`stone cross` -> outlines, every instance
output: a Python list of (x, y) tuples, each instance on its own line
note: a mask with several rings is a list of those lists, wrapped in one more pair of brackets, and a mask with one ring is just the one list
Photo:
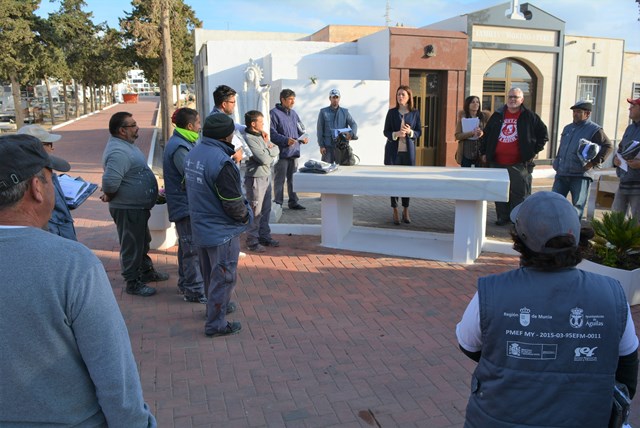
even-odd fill
[(597, 50), (596, 49), (596, 43), (593, 43), (592, 48), (586, 51), (592, 54), (592, 58), (591, 65), (593, 68), (595, 65), (595, 55), (601, 52)]

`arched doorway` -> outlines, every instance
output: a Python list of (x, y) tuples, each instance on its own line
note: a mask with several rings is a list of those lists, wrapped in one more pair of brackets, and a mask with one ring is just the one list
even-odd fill
[(536, 105), (535, 97), (537, 86), (537, 79), (535, 74), (527, 65), (520, 61), (510, 58), (499, 61), (491, 66), (484, 75), (483, 82), (482, 108), (492, 112), (501, 107), (505, 104), (508, 91), (512, 88), (517, 87), (523, 90), (524, 97), (524, 104), (526, 108), (531, 109)]

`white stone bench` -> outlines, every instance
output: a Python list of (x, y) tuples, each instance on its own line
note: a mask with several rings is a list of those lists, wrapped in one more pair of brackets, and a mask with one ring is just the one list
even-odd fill
[[(295, 192), (321, 193), (321, 233), (322, 245), (327, 247), (407, 257), (464, 263), (473, 263), (480, 253), (485, 239), (487, 201), (507, 201), (509, 186), (508, 172), (503, 169), (471, 168), (387, 166), (341, 166), (337, 171), (327, 174), (296, 173), (293, 181)], [(453, 236), (449, 234), (383, 228), (357, 227), (353, 225), (353, 195), (388, 196), (455, 200), (455, 220)]]

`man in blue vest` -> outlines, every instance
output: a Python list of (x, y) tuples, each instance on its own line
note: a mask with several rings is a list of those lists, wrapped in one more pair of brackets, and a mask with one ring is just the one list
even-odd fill
[(461, 351), (479, 363), (471, 379), (471, 394), (467, 408), (465, 427), (482, 427), (503, 428), (517, 426), (555, 427), (607, 427), (611, 413), (615, 380), (625, 384), (632, 398), (635, 393), (638, 373), (638, 340), (628, 304), (620, 283), (612, 278), (580, 270), (575, 267), (581, 260), (580, 222), (571, 203), (557, 192), (536, 192), (512, 210), (514, 249), (520, 253), (520, 268), (500, 274), (479, 278), (477, 290), (455, 331)]
[[(591, 182), (593, 181), (594, 169), (598, 169), (612, 150), (613, 146), (611, 142), (604, 132), (601, 126), (590, 120), (593, 104), (589, 101), (580, 100), (571, 107), (573, 118), (573, 122), (564, 128), (561, 135), (560, 146), (553, 164), (556, 174), (553, 185), (552, 190), (566, 197), (570, 192), (573, 205), (581, 219), (588, 199)], [(585, 139), (594, 145), (580, 145)], [(596, 154), (595, 147), (599, 147)]]
[(224, 336), (238, 333), (241, 329), (240, 321), (228, 322), (225, 318), (226, 314), (231, 313), (235, 307), (229, 300), (236, 284), (238, 260), (240, 251), (240, 234), (245, 231), (252, 220), (252, 213), (242, 191), (239, 168), (231, 157), (235, 151), (232, 141), (235, 128), (233, 120), (228, 115), (214, 114), (207, 117), (202, 128), (202, 140), (187, 154), (184, 166), (186, 187), (193, 240), (198, 249), (207, 298), (207, 320), (205, 326), (205, 334), (210, 337)]
[(178, 236), (178, 292), (184, 295), (184, 301), (189, 302), (206, 304), (207, 300), (205, 296), (197, 248), (193, 243), (187, 196), (184, 184), (184, 164), (186, 156), (198, 140), (201, 123), (198, 111), (185, 107), (175, 111), (172, 117), (172, 122), (175, 126), (174, 133), (167, 143), (163, 155), (163, 175), (165, 187), (169, 220), (175, 223)]

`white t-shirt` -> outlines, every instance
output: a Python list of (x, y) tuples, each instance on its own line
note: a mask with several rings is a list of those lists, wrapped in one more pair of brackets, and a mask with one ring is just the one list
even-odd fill
[[(458, 342), (464, 349), (470, 352), (476, 352), (481, 351), (482, 345), (478, 293), (476, 292), (467, 307), (460, 322), (456, 325), (456, 334)], [(638, 337), (636, 336), (635, 329), (629, 306), (627, 303), (627, 321), (625, 330), (619, 344), (619, 356), (628, 355), (638, 348)]]

